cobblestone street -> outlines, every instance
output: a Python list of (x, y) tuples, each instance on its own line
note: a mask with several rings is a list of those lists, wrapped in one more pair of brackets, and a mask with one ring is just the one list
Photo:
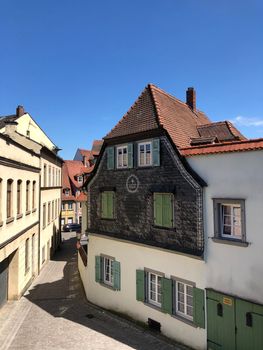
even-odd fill
[(76, 241), (75, 233), (65, 233), (61, 249), (49, 263), (45, 266), (36, 280), (21, 300), (8, 302), (0, 311), (0, 350), (15, 349), (79, 349), (139, 349), (143, 350), (162, 349), (180, 349), (164, 339), (136, 326), (129, 322), (91, 305), (86, 301), (77, 269), (77, 256), (75, 246)]

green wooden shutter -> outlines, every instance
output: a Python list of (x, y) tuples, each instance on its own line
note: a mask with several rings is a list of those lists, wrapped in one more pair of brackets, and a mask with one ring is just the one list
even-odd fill
[(152, 153), (153, 165), (155, 166), (159, 166), (160, 164), (160, 140), (158, 139), (154, 139), (152, 142)]
[(154, 193), (154, 224), (158, 226), (162, 226), (163, 225), (162, 214), (162, 194), (158, 193)]
[(128, 168), (133, 168), (133, 145), (134, 144), (130, 143), (126, 146), (128, 146)]
[(95, 256), (95, 280), (96, 282), (100, 282), (101, 280), (101, 257), (99, 256)]
[(205, 328), (205, 304), (204, 306), (205, 301), (204, 294), (204, 290), (197, 288), (193, 287), (193, 321), (195, 325), (201, 328)]
[(113, 285), (114, 289), (119, 290), (120, 290), (120, 285), (121, 281), (120, 277), (121, 279), (120, 272), (120, 262), (116, 261), (113, 261), (113, 283), (114, 281)]
[(162, 194), (162, 225), (165, 227), (173, 227), (173, 195), (171, 194)]
[(107, 218), (113, 218), (114, 216), (114, 192), (110, 191), (108, 192), (107, 193)]
[(102, 192), (101, 195), (101, 217), (103, 218), (107, 218), (108, 209), (107, 204), (107, 192)]
[(162, 280), (162, 291), (161, 289), (162, 297), (162, 311), (169, 314), (172, 314), (172, 280), (163, 277)]
[(145, 272), (142, 270), (136, 270), (136, 299), (139, 301), (145, 301)]
[(110, 169), (114, 169), (114, 147), (108, 147), (107, 150), (107, 169), (112, 170)]

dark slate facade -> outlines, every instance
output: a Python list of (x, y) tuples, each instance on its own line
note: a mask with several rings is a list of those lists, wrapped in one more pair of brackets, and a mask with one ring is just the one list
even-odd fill
[[(177, 251), (202, 257), (204, 248), (202, 194), (202, 184), (183, 164), (181, 159), (168, 136), (163, 133), (153, 137), (160, 139), (160, 166), (142, 167), (137, 167), (137, 142), (147, 139), (146, 135), (141, 135), (140, 138), (126, 139), (127, 143), (133, 142), (134, 158), (133, 168), (107, 170), (107, 148), (110, 143), (106, 144), (98, 162), (94, 176), (88, 182), (89, 213), (88, 218), (89, 232), (108, 236)], [(153, 202), (153, 192), (174, 193), (174, 228), (168, 228), (154, 227)], [(101, 219), (101, 193), (105, 190), (115, 190), (115, 219)], [(139, 184), (136, 192), (130, 192), (127, 187), (127, 179), (134, 174)], [(115, 146), (126, 143), (122, 138), (119, 143), (115, 139)]]

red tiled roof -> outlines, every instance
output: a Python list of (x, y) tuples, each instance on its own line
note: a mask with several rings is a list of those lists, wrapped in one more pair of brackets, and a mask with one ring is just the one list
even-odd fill
[(98, 156), (100, 152), (103, 142), (103, 140), (94, 140), (93, 143), (91, 152), (93, 156)]
[(85, 174), (83, 173), (88, 174), (93, 170), (94, 166), (89, 167), (85, 167), (81, 161), (71, 160), (65, 160), (62, 169), (62, 185), (63, 189), (69, 189), (69, 195), (65, 195), (64, 191), (63, 191), (62, 196), (62, 200), (65, 201), (70, 200), (85, 201), (86, 199), (85, 195), (81, 193), (80, 194), (76, 199), (75, 195), (77, 190), (79, 191), (81, 188), (83, 184), (78, 182), (76, 177)]
[(151, 84), (149, 84), (144, 90), (135, 103), (114, 128), (106, 135), (105, 139), (132, 134), (159, 128), (162, 127), (167, 130), (176, 146), (181, 147), (185, 147), (190, 145), (190, 137), (200, 137), (196, 127), (200, 125), (209, 123), (210, 121), (206, 115), (198, 110), (194, 112), (192, 110), (187, 104), (179, 100), (157, 87)]
[(237, 141), (227, 142), (219, 144), (214, 144), (202, 146), (189, 147), (181, 149), (180, 152), (183, 156), (188, 157), (199, 155), (214, 154), (231, 152), (254, 151), (263, 149), (263, 138), (258, 138), (260, 139), (256, 139)]
[(87, 201), (87, 195), (85, 195), (82, 191), (79, 195), (79, 196), (76, 197), (76, 201), (81, 202)]
[(90, 150), (80, 149), (79, 150), (81, 155), (84, 157), (84, 156), (88, 159), (89, 159), (91, 155), (91, 151)]
[(203, 125), (197, 126), (197, 129), (201, 137), (205, 138), (210, 137), (217, 137), (218, 141), (244, 140), (246, 139), (233, 125), (231, 122), (227, 121), (223, 121), (221, 122), (216, 122)]

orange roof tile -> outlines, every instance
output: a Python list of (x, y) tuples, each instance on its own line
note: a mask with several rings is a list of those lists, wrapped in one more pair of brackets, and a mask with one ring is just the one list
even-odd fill
[(152, 84), (149, 84), (144, 90), (137, 100), (130, 109), (113, 129), (106, 135), (105, 139), (132, 134), (159, 128), (162, 127), (167, 130), (176, 146), (183, 147), (190, 145), (190, 137), (200, 137), (196, 127), (199, 125), (209, 123), (210, 121), (206, 115), (198, 110), (193, 112), (191, 108), (186, 104)]
[(260, 139), (256, 139), (237, 141), (227, 142), (219, 144), (204, 145), (198, 146), (189, 147), (181, 149), (180, 152), (183, 156), (188, 157), (199, 155), (213, 154), (233, 152), (251, 151), (262, 150), (263, 148), (263, 138), (258, 138)]

